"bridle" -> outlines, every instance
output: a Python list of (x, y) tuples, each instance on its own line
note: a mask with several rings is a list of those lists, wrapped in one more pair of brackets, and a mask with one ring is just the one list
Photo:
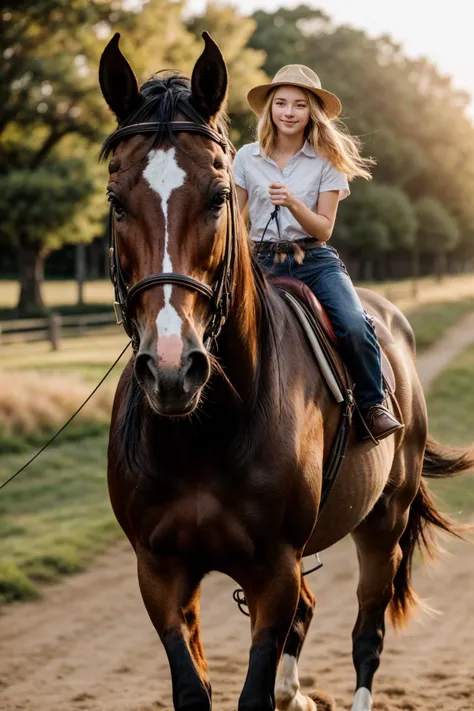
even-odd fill
[[(231, 178), (231, 191), (227, 204), (227, 224), (224, 256), (219, 266), (216, 281), (212, 287), (196, 279), (179, 273), (169, 272), (148, 275), (132, 285), (128, 284), (122, 270), (113, 218), (113, 207), (111, 206), (109, 216), (109, 263), (110, 277), (114, 287), (115, 298), (114, 307), (117, 323), (123, 325), (125, 331), (132, 341), (133, 351), (137, 352), (140, 344), (139, 337), (131, 315), (132, 302), (137, 294), (154, 286), (170, 284), (181, 286), (197, 292), (211, 301), (211, 311), (204, 335), (204, 345), (208, 351), (212, 348), (228, 316), (234, 288), (234, 271), (238, 232), (237, 227), (237, 205), (234, 185)], [(232, 144), (226, 137), (206, 125), (188, 121), (174, 121), (170, 122), (150, 122), (133, 124), (119, 128), (107, 139), (107, 145), (113, 146), (126, 137), (141, 134), (154, 134), (158, 136), (165, 129), (174, 133), (182, 132), (197, 133), (211, 139), (222, 147), (228, 158), (228, 168), (230, 173)]]

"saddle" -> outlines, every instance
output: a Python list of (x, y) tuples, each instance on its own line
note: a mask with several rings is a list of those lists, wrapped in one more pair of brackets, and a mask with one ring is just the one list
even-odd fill
[[(320, 507), (321, 511), (327, 499), (341, 467), (347, 447), (350, 431), (354, 406), (352, 379), (338, 349), (338, 340), (329, 316), (318, 299), (307, 285), (300, 281), (291, 277), (276, 277), (271, 279), (271, 283), (290, 306), (304, 330), (329, 389), (337, 403), (341, 405), (341, 415), (339, 425), (331, 449), (324, 466)], [(384, 351), (381, 348), (381, 360), (384, 389), (388, 396), (395, 392), (396, 383), (392, 367)]]

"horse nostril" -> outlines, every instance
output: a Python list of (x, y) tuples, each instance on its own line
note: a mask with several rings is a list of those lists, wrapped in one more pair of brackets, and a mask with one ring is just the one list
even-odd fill
[(156, 361), (151, 354), (144, 352), (137, 355), (135, 363), (135, 372), (137, 379), (142, 386), (156, 386), (158, 375), (158, 370)]
[(204, 385), (208, 379), (210, 374), (210, 365), (208, 355), (202, 350), (196, 349), (188, 352), (186, 359), (186, 363), (183, 369), (183, 389), (185, 392), (189, 392)]

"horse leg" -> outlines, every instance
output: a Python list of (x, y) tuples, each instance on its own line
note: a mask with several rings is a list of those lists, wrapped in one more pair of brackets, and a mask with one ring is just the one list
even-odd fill
[(301, 585), (298, 603), (295, 615), (284, 647), (283, 654), (278, 667), (275, 689), (276, 706), (279, 711), (315, 711), (316, 707), (313, 701), (300, 692), (297, 663), (303, 646), (304, 641), (312, 619), (315, 605), (315, 596), (309, 588), (304, 577), (301, 577)]
[(353, 632), (353, 660), (357, 677), (356, 691), (352, 711), (372, 711), (372, 684), (375, 673), (379, 665), (385, 634), (385, 611), (393, 596), (393, 583), (402, 558), (402, 552), (399, 541), (408, 521), (409, 503), (395, 499), (391, 501), (383, 495), (371, 513), (352, 535), (356, 545), (360, 572), (358, 590), (359, 612)]
[(289, 546), (283, 546), (267, 568), (259, 566), (258, 573), (254, 570), (246, 572), (246, 579), (242, 583), (251, 616), (252, 640), (247, 677), (239, 700), (238, 711), (275, 711), (275, 685), (277, 666), (296, 611), (300, 588), (300, 553)]
[(173, 692), (173, 703), (175, 711), (211, 711), (211, 688), (207, 675), (207, 663), (204, 656), (200, 633), (199, 605), (201, 576), (191, 574), (177, 559), (162, 559), (141, 548), (137, 552), (139, 585), (144, 603), (153, 624), (158, 633), (166, 651), (170, 667)]

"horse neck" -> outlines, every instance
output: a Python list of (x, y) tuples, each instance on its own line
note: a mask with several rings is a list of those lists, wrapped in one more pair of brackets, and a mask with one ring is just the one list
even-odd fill
[(218, 358), (232, 384), (243, 399), (249, 396), (255, 385), (255, 379), (259, 370), (258, 363), (261, 351), (258, 325), (261, 309), (246, 235), (242, 230), (237, 239), (238, 251), (236, 258), (234, 284), (234, 292), (230, 312), (226, 323), (219, 338), (218, 353)]

